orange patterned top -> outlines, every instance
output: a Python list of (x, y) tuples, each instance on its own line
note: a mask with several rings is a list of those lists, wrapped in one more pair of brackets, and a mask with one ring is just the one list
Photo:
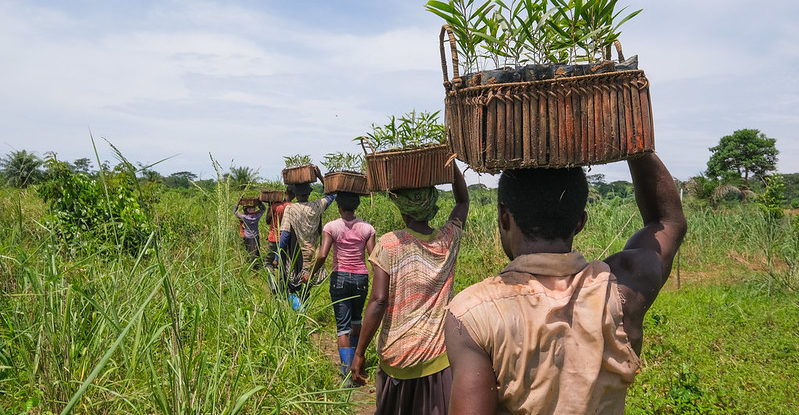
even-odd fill
[(441, 371), (449, 366), (444, 341), (444, 322), (446, 307), (452, 297), (452, 286), (462, 230), (461, 221), (451, 220), (431, 235), (422, 235), (407, 229), (391, 232), (380, 237), (369, 259), (372, 264), (381, 268), (389, 275), (389, 292), (388, 301), (377, 343), (377, 349), (381, 369), (390, 376), (397, 379), (409, 379), (422, 377)]

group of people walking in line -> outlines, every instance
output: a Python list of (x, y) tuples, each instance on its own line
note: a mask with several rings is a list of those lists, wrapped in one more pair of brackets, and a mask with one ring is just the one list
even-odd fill
[[(356, 217), (360, 196), (341, 192), (309, 203), (310, 186), (289, 186), (286, 201), (269, 206), (270, 244), (267, 266), (290, 265), (285, 283), (297, 309), (302, 308), (304, 286), (320, 281), (326, 259), (332, 253), (330, 284), (343, 374), (357, 384), (366, 383), (365, 352), (376, 335), (378, 362), (376, 377), (376, 414), (431, 414), (624, 413), (625, 394), (640, 369), (643, 318), (669, 276), (674, 257), (687, 229), (680, 199), (670, 173), (656, 155), (650, 154), (628, 161), (643, 226), (628, 241), (623, 250), (591, 263), (572, 247), (574, 238), (586, 225), (587, 181), (582, 168), (504, 170), (498, 183), (498, 228), (502, 247), (510, 261), (505, 268), (453, 296), (453, 283), (462, 233), (468, 217), (469, 197), (463, 175), (456, 169), (452, 186), (455, 205), (443, 226), (435, 230), (429, 223), (438, 213), (436, 188), (398, 189), (388, 194), (401, 214), (406, 227), (377, 237), (372, 226)], [(262, 206), (236, 213), (243, 223), (243, 241), (253, 259), (258, 259), (257, 223), (266, 209)], [(336, 200), (340, 217), (322, 227), (321, 215)], [(367, 258), (372, 268), (372, 289), (368, 301), (369, 273)]]

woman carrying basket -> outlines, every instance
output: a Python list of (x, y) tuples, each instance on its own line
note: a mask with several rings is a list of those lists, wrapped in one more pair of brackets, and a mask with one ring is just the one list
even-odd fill
[(469, 198), (466, 184), (460, 171), (454, 166), (455, 172), (452, 186), (455, 204), (447, 222), (440, 229), (433, 229), (428, 223), (436, 216), (438, 192), (434, 187), (396, 190), (391, 193), (391, 199), (398, 208), (406, 225), (405, 229), (387, 233), (379, 238), (369, 258), (374, 272), (372, 292), (365, 312), (363, 325), (352, 366), (353, 381), (360, 384), (365, 383), (364, 354), (378, 328), (383, 323), (377, 341), (379, 368), (376, 375), (376, 414), (446, 414), (448, 406), (452, 378), (444, 342), (444, 328), (445, 308), (452, 296), (452, 285), (462, 229), (468, 214)]

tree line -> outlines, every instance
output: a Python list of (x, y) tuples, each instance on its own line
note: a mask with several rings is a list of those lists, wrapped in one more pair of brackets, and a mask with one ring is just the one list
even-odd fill
[[(706, 170), (684, 182), (675, 179), (676, 185), (698, 199), (706, 200), (715, 205), (725, 202), (750, 201), (769, 190), (776, 197), (775, 202), (786, 207), (799, 208), (799, 173), (777, 174), (776, 167), (778, 152), (775, 138), (770, 138), (757, 129), (741, 129), (722, 137), (717, 145), (709, 148), (711, 153)], [(0, 161), (0, 178), (8, 186), (21, 188), (45, 182), (52, 173), (48, 170), (46, 160), (57, 158), (55, 153), (46, 153), (44, 160), (33, 153), (25, 150), (17, 150), (6, 154)], [(137, 163), (136, 176), (142, 182), (160, 184), (168, 188), (187, 188), (195, 186), (206, 188), (214, 185), (216, 181), (212, 179), (199, 180), (197, 175), (189, 171), (178, 171), (165, 176), (153, 169), (151, 165)], [(603, 174), (588, 174), (591, 192), (589, 196), (592, 200), (620, 198), (624, 199), (633, 197), (632, 183), (623, 180), (607, 182)], [(72, 173), (95, 177), (102, 171), (107, 173), (123, 171), (124, 162), (113, 166), (106, 160), (95, 169), (90, 158), (79, 158), (70, 162), (62, 161)], [(222, 175), (234, 188), (243, 189), (262, 180), (255, 169), (245, 166), (232, 166)], [(270, 185), (278, 184), (267, 181)]]

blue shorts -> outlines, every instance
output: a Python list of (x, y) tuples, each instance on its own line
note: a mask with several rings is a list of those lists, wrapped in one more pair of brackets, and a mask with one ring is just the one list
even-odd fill
[(333, 302), (333, 306), (337, 329), (337, 337), (351, 333), (351, 324), (361, 324), (362, 317), (362, 313), (368, 290), (369, 279), (368, 274), (358, 274), (334, 271), (330, 276), (330, 295)]

